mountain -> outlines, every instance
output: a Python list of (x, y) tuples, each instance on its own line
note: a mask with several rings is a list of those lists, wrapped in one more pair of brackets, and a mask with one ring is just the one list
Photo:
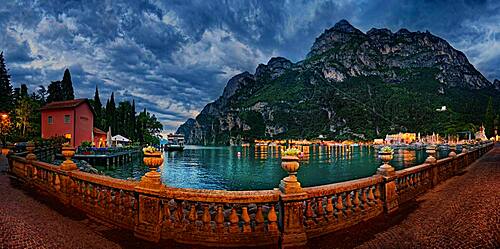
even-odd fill
[[(282, 57), (271, 58), (267, 64), (259, 64), (254, 74), (244, 72), (235, 76), (229, 80), (221, 96), (215, 101), (206, 105), (196, 119), (190, 119), (178, 128), (177, 133), (184, 134), (189, 144), (232, 144), (257, 138), (314, 138), (321, 134), (331, 139), (371, 139), (400, 131), (453, 133), (458, 131), (475, 129), (482, 122), (489, 97), (493, 98), (496, 109), (500, 109), (500, 82), (491, 83), (469, 63), (467, 57), (444, 40), (427, 32), (412, 32), (402, 29), (394, 33), (387, 29), (372, 29), (365, 33), (354, 27), (345, 20), (341, 20), (331, 28), (323, 32), (315, 41), (305, 59), (296, 63)], [(442, 106), (447, 106), (447, 112), (435, 111)]]

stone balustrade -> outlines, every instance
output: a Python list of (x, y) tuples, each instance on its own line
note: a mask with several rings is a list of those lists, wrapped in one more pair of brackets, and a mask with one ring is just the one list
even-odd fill
[[(312, 238), (343, 229), (385, 213), (396, 211), (400, 205), (412, 199), (455, 174), (460, 170), (469, 165), (493, 147), (493, 143), (484, 143), (470, 147), (464, 152), (439, 160), (430, 160), (420, 165), (396, 171), (386, 169), (391, 165), (385, 164), (383, 169), (373, 176), (355, 180), (321, 186), (302, 188), (295, 175), (298, 167), (294, 158), (287, 158), (286, 164), (281, 166), (289, 172), (289, 176), (282, 181), (278, 188), (271, 190), (243, 191), (204, 190), (175, 188), (155, 183), (159, 179), (146, 177), (139, 181), (123, 180), (82, 172), (73, 167), (63, 167), (39, 161), (35, 152), (36, 148), (28, 148), (28, 155), (9, 154), (9, 163), (12, 173), (29, 186), (42, 192), (68, 206), (74, 207), (89, 216), (121, 228), (133, 231), (136, 237), (156, 242), (162, 239), (191, 244), (212, 246), (279, 245), (284, 248), (305, 245), (308, 238)], [(71, 153), (67, 154), (66, 166), (71, 162)]]

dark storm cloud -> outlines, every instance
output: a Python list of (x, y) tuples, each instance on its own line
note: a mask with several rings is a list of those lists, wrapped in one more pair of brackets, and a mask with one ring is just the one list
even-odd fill
[(220, 95), (228, 79), (238, 73), (244, 71), (254, 72), (258, 63), (265, 63), (273, 56), (283, 56), (295, 61), (303, 59), (317, 36), (341, 19), (346, 19), (365, 32), (372, 27), (387, 27), (395, 31), (401, 28), (413, 30), (427, 30), (446, 39), (456, 48), (465, 52), (471, 62), (489, 79), (500, 78), (499, 64), (500, 60), (500, 3), (496, 1), (402, 1), (398, 0), (366, 1), (145, 1), (15, 1), (6, 0), (0, 6), (0, 49), (4, 51), (14, 84), (28, 83), (31, 88), (61, 79), (65, 68), (70, 68), (78, 97), (92, 97), (96, 85), (100, 87), (101, 98), (104, 102), (113, 90), (118, 101), (135, 99), (139, 110), (146, 107), (163, 122), (167, 130), (172, 130), (186, 119), (195, 116), (207, 102), (212, 101)]

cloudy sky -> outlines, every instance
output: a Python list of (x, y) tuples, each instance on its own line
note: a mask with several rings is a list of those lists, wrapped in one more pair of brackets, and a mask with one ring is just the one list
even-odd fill
[(196, 116), (205, 104), (216, 99), (221, 93), (228, 79), (238, 73), (244, 71), (254, 72), (258, 63), (265, 63), (273, 56), (284, 56), (295, 62), (304, 59), (316, 36), (343, 18), (365, 32), (372, 27), (387, 27), (394, 31), (404, 27), (412, 31), (426, 30), (447, 40), (456, 48), (465, 52), (471, 62), (490, 80), (500, 78), (500, 1), (437, 1), (372, 0), (320, 1), (184, 1), (97, 0), (75, 1), (22, 1), (2, 0), (0, 7), (0, 48), (4, 53), (14, 86), (26, 83), (32, 89), (41, 84), (46, 85), (52, 80), (61, 79), (65, 68), (70, 68), (77, 97), (92, 97), (96, 84), (101, 92), (101, 101), (105, 101), (113, 90), (118, 101), (135, 99), (140, 109), (145, 107), (158, 116), (167, 131), (173, 130), (188, 118)]

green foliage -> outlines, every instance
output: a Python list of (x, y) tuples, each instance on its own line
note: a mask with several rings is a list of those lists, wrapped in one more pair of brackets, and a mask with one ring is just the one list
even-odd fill
[(64, 72), (63, 79), (61, 82), (61, 88), (62, 92), (63, 100), (73, 100), (74, 98), (74, 92), (71, 77), (69, 70), (70, 69), (66, 69)]
[(5, 63), (3, 53), (2, 51), (0, 54), (0, 109), (0, 113), (8, 113), (12, 111), (14, 103), (13, 94), (13, 89), (10, 80), (10, 76), (8, 73)]
[(492, 97), (490, 97), (488, 101), (488, 102), (485, 114), (484, 119), (485, 132), (487, 137), (490, 137), (494, 135), (495, 120), (495, 116), (493, 108), (493, 104)]
[(80, 146), (80, 148), (85, 149), (92, 147), (92, 142), (88, 141), (83, 141)]
[(285, 149), (284, 154), (286, 156), (298, 156), (301, 151), (299, 149), (295, 148), (290, 148), (286, 150)]
[(254, 111), (245, 111), (241, 113), (240, 112), (240, 117), (245, 124), (249, 125), (251, 129), (246, 131), (242, 131), (242, 135), (247, 138), (252, 139), (264, 137), (265, 133), (265, 129), (266, 127), (261, 113)]

